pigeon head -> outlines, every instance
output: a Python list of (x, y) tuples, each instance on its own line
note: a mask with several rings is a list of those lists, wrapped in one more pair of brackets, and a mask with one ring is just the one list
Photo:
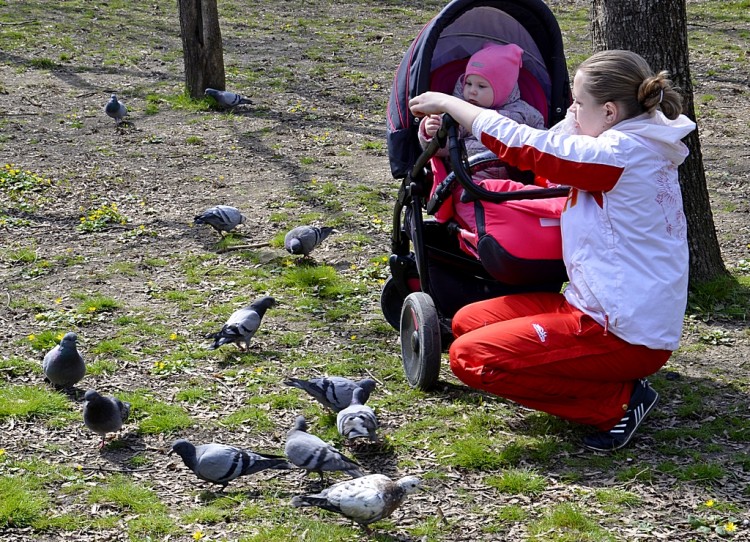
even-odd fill
[(77, 340), (77, 336), (74, 332), (69, 332), (65, 334), (60, 343), (61, 348), (75, 348)]
[(88, 402), (91, 401), (97, 400), (101, 397), (99, 393), (92, 389), (88, 389), (90, 390), (87, 390), (84, 396), (84, 400)]
[(293, 430), (297, 430), (301, 431), (306, 432), (308, 428), (308, 426), (304, 417), (304, 416), (300, 415), (296, 417), (294, 425)]
[(357, 382), (357, 386), (365, 391), (368, 395), (375, 389), (376, 385), (376, 380), (369, 378)]
[(269, 296), (265, 296), (258, 299), (251, 304), (250, 307), (257, 312), (260, 316), (264, 315), (266, 310), (276, 305), (277, 303), (273, 297)]
[(303, 247), (301, 241), (295, 238), (289, 241), (288, 246), (288, 251), (292, 254), (298, 255), (299, 254), (303, 254)]
[(398, 480), (397, 485), (407, 494), (411, 494), (418, 490), (425, 491), (421, 486), (421, 481), (418, 477), (414, 476), (407, 476)]
[(195, 454), (195, 446), (185, 439), (176, 439), (173, 443), (169, 452), (168, 451), (168, 455), (175, 453), (184, 459), (185, 457), (194, 456)]

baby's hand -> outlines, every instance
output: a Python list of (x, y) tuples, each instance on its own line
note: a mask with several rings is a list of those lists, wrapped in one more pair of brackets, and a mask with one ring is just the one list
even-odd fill
[(430, 115), (421, 120), (424, 124), (424, 130), (427, 136), (431, 138), (435, 136), (441, 125), (441, 116), (437, 115)]

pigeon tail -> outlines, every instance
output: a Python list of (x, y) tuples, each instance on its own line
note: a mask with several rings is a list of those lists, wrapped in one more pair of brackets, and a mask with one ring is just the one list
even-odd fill
[(335, 231), (333, 227), (320, 227), (320, 243), (324, 240), (329, 236)]
[(341, 509), (330, 503), (327, 498), (316, 495), (304, 495), (300, 496), (293, 496), (291, 503), (293, 507), (319, 507), (337, 513), (342, 513)]

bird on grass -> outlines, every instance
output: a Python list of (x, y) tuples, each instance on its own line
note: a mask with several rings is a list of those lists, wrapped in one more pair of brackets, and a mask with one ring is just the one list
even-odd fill
[(239, 94), (232, 92), (219, 90), (211, 88), (205, 88), (205, 94), (212, 97), (217, 103), (217, 104), (223, 108), (233, 108), (239, 105), (252, 104), (251, 100)]
[(304, 417), (300, 415), (296, 419), (293, 428), (288, 432), (285, 447), (285, 452), (290, 462), (299, 467), (306, 470), (308, 474), (316, 471), (323, 481), (324, 477), (323, 471), (342, 471), (356, 478), (364, 475), (358, 463), (347, 457), (335, 448), (318, 437), (307, 432), (308, 427)]
[(214, 343), (208, 348), (216, 349), (225, 344), (233, 343), (242, 351), (248, 351), (250, 341), (258, 329), (265, 314), (267, 309), (276, 305), (275, 298), (268, 296), (263, 296), (248, 306), (238, 310), (232, 313), (220, 331), (208, 334), (204, 337), (214, 339)]
[(225, 232), (227, 233), (231, 231), (240, 224), (246, 222), (246, 217), (235, 207), (224, 205), (218, 205), (207, 209), (200, 214), (194, 217), (194, 225), (207, 224), (213, 228), (223, 237)]
[(105, 438), (108, 433), (118, 432), (122, 427), (124, 422), (128, 419), (131, 406), (129, 402), (124, 402), (117, 398), (112, 396), (103, 396), (94, 390), (90, 389), (85, 394), (84, 398), (85, 402), (83, 412), (84, 424), (92, 431), (100, 435), (102, 439), (99, 445), (100, 450), (105, 444)]
[(306, 257), (328, 237), (334, 232), (334, 228), (330, 227), (298, 226), (289, 231), (285, 236), (284, 243), (285, 249), (292, 255), (302, 255)]
[(72, 332), (67, 332), (58, 345), (49, 350), (44, 357), (42, 364), (43, 370), (46, 377), (53, 385), (66, 388), (74, 385), (85, 377), (86, 367), (84, 361), (77, 349), (77, 335)]
[(414, 476), (407, 476), (395, 481), (382, 474), (373, 474), (337, 483), (316, 494), (294, 496), (291, 502), (294, 507), (315, 506), (342, 515), (360, 525), (369, 535), (373, 532), (369, 525), (381, 519), (389, 517), (404, 501), (406, 496), (420, 489), (421, 480)]
[(109, 100), (104, 109), (104, 110), (107, 115), (115, 120), (116, 126), (119, 126), (123, 122), (123, 118), (128, 114), (127, 108), (124, 103), (118, 101), (116, 94), (112, 94)]
[(378, 421), (373, 409), (364, 404), (364, 390), (361, 388), (356, 388), (353, 394), (350, 406), (345, 409), (340, 411), (337, 415), (337, 427), (339, 434), (348, 439), (352, 440), (360, 438), (367, 438), (374, 442), (378, 441), (376, 433), (378, 426)]
[(283, 384), (301, 389), (306, 392), (326, 408), (337, 413), (346, 408), (351, 404), (353, 391), (357, 388), (362, 388), (361, 402), (365, 403), (376, 386), (376, 381), (370, 378), (354, 381), (343, 377), (334, 376), (304, 380), (296, 378), (288, 378)]
[(168, 455), (175, 453), (182, 458), (185, 465), (196, 474), (199, 479), (223, 486), (222, 490), (227, 486), (229, 482), (241, 476), (253, 474), (268, 469), (290, 469), (294, 467), (283, 456), (262, 454), (227, 445), (211, 443), (196, 446), (184, 439), (177, 439), (172, 445)]

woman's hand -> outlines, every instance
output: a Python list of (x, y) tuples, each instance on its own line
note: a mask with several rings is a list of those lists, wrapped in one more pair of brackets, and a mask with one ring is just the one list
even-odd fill
[(457, 97), (437, 92), (426, 92), (413, 98), (409, 102), (409, 107), (412, 113), (417, 117), (424, 117), (430, 115), (440, 115), (443, 113), (448, 113), (461, 125), (470, 130), (476, 117), (484, 110)]
[(449, 98), (451, 97), (445, 94), (436, 92), (426, 92), (413, 98), (409, 102), (410, 109), (415, 116), (420, 117), (431, 115), (439, 115), (445, 112), (444, 98)]

